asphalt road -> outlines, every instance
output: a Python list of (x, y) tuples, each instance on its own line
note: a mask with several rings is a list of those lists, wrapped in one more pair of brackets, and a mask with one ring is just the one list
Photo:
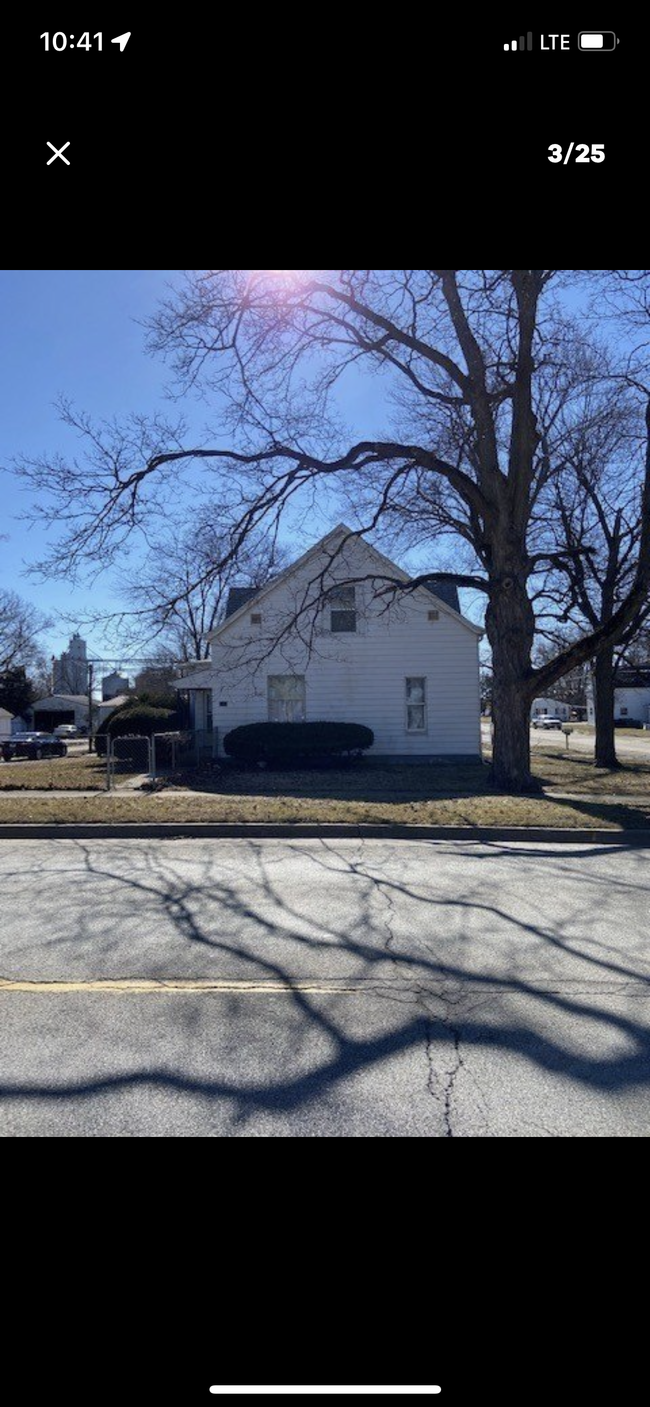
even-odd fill
[(0, 1132), (5, 1136), (408, 1136), (423, 1137), (646, 1136), (650, 1131), (650, 949), (648, 943), (648, 850), (596, 846), (364, 841), (56, 841), (0, 842), (0, 882), (4, 899), (0, 952)]
[[(620, 759), (627, 757), (650, 761), (650, 734), (642, 730), (630, 730), (616, 730), (616, 751)], [(566, 752), (566, 739), (561, 730), (533, 729), (531, 726), (530, 733), (531, 748), (554, 748), (559, 751)], [(569, 752), (574, 751), (594, 756), (594, 734), (581, 731), (574, 727), (569, 739)], [(489, 747), (491, 740), (491, 725), (489, 720), (481, 719), (481, 732), (483, 747)]]

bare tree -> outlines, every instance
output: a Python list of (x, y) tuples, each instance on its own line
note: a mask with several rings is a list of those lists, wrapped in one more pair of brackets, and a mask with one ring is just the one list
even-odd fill
[[(557, 469), (548, 456), (548, 424), (553, 408), (544, 401), (552, 367), (560, 384), (573, 365), (572, 345), (558, 323), (562, 295), (572, 276), (550, 270), (314, 271), (225, 271), (194, 272), (161, 309), (152, 327), (152, 347), (174, 362), (181, 393), (193, 388), (217, 396), (221, 421), (213, 444), (189, 446), (179, 425), (95, 426), (67, 411), (84, 439), (84, 461), (23, 460), (21, 470), (72, 524), (43, 567), (71, 572), (113, 550), (168, 494), (173, 475), (191, 479), (209, 466), (217, 470), (215, 486), (230, 522), (221, 568), (236, 558), (255, 533), (276, 532), (287, 510), (317, 492), (358, 481), (362, 470), (371, 470), (375, 487), (372, 510), (356, 524), (363, 534), (377, 533), (405, 484), (434, 498), (441, 488), (455, 509), (453, 526), (470, 551), (474, 569), (455, 577), (487, 597), (486, 628), (493, 655), (494, 782), (513, 791), (530, 788), (529, 702), (568, 671), (618, 641), (647, 598), (650, 575), (650, 455), (642, 487), (642, 530), (628, 592), (609, 618), (537, 670), (530, 662), (536, 622), (529, 584), (548, 554), (536, 552), (529, 539), (533, 510), (542, 487)], [(350, 445), (331, 406), (341, 377), (352, 368), (384, 375), (387, 401), (396, 386), (405, 391), (396, 428)], [(227, 430), (234, 443), (222, 447)]]
[[(624, 386), (610, 391), (611, 367), (601, 364), (602, 376), (595, 376), (584, 397), (584, 413), (563, 438), (562, 473), (555, 476), (542, 500), (543, 536), (553, 541), (554, 570), (539, 592), (538, 603), (551, 597), (550, 624), (541, 632), (557, 646), (563, 621), (571, 625), (573, 636), (606, 627), (629, 593), (634, 579), (642, 534), (641, 501), (643, 458), (635, 441), (635, 416)], [(639, 605), (617, 642), (612, 639), (595, 657), (592, 670), (596, 713), (595, 766), (617, 768), (614, 722), (615, 665), (620, 651), (632, 643), (648, 610), (647, 597)]]
[(12, 591), (0, 589), (0, 673), (22, 665), (27, 669), (41, 669), (43, 665), (43, 651), (38, 637), (52, 625), (52, 620)]
[(229, 591), (233, 586), (260, 587), (286, 566), (286, 555), (274, 536), (267, 540), (262, 534), (245, 542), (237, 557), (229, 556), (227, 540), (208, 516), (180, 536), (168, 532), (153, 544), (130, 578), (125, 593), (133, 608), (133, 614), (124, 618), (124, 627), (128, 627), (136, 642), (158, 640), (157, 648), (178, 661), (209, 659), (210, 648), (209, 635), (223, 617)]

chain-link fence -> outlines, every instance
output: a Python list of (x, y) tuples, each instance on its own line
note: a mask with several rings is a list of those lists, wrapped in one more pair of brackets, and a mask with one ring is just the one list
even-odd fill
[(216, 758), (218, 747), (217, 729), (209, 731), (205, 730), (189, 730), (173, 733), (155, 734), (152, 739), (153, 749), (153, 777), (158, 777), (166, 772), (173, 772), (197, 768), (209, 764)]
[(107, 791), (113, 789), (117, 783), (125, 783), (132, 778), (140, 778), (144, 775), (148, 777), (152, 777), (152, 738), (140, 735), (131, 736), (109, 737), (107, 741), (106, 758), (107, 765), (106, 774)]
[(210, 766), (217, 756), (218, 746), (217, 730), (182, 731), (154, 734), (151, 738), (139, 735), (108, 738), (106, 746), (106, 784), (109, 791), (116, 785), (128, 785), (130, 778), (137, 778), (141, 781), (143, 774), (151, 781), (180, 772)]

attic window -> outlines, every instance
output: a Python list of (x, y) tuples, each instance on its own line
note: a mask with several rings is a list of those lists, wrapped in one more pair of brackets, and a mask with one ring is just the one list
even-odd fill
[(434, 622), (439, 620), (439, 611), (435, 609), (428, 611), (428, 622)]
[(260, 625), (262, 622), (262, 617), (260, 613), (252, 613), (250, 619), (250, 623), (253, 625)]
[(332, 633), (355, 633), (357, 628), (355, 590), (354, 586), (339, 586), (331, 589), (327, 595), (327, 604), (331, 607), (330, 628)]

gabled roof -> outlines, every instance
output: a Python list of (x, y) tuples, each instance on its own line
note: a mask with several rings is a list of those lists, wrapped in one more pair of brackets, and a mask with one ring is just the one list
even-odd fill
[(432, 579), (426, 585), (425, 589), (460, 615), (460, 606), (457, 587), (454, 582), (442, 581)]
[(71, 695), (63, 693), (55, 693), (49, 696), (36, 700), (31, 708), (38, 708), (44, 705), (48, 705), (58, 701), (62, 701), (73, 704), (88, 705), (88, 695)]
[[(389, 574), (406, 584), (410, 581), (409, 575), (372, 545), (341, 522), (292, 564), (256, 591), (252, 588), (232, 588), (228, 598), (236, 590), (246, 595), (240, 605), (231, 611), (227, 607), (225, 619), (209, 633), (208, 639), (214, 639), (249, 606), (253, 598), (260, 601), (302, 567), (323, 548), (328, 546), (335, 547), (337, 539), (353, 539), (357, 537), (363, 545), (377, 560), (378, 574)], [(432, 586), (417, 588), (433, 596), (447, 614), (453, 613), (459, 621), (476, 635), (482, 636), (484, 631), (460, 613), (456, 588), (454, 584), (440, 582), (437, 590)], [(453, 596), (455, 601), (445, 599), (446, 595)]]
[(254, 597), (258, 595), (260, 587), (231, 587), (228, 594), (225, 611), (224, 621), (239, 610), (245, 605)]

